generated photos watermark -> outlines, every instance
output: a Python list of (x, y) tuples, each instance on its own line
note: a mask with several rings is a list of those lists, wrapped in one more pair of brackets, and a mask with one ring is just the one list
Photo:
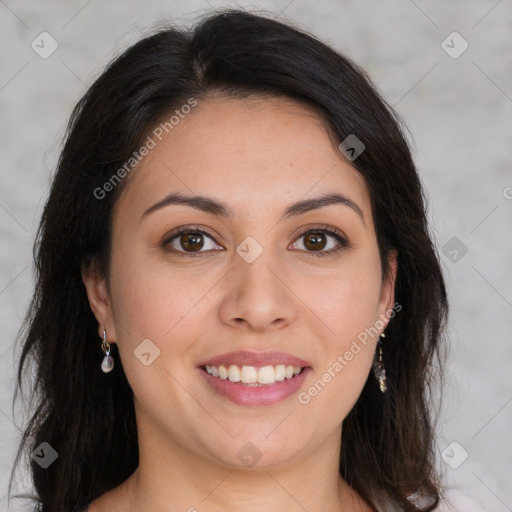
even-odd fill
[(94, 189), (93, 194), (96, 199), (101, 200), (110, 192), (132, 171), (134, 167), (146, 157), (157, 145), (163, 138), (165, 134), (169, 134), (173, 128), (177, 126), (191, 111), (198, 104), (197, 100), (193, 98), (189, 98), (180, 108), (175, 110), (173, 115), (167, 120), (161, 123), (153, 129), (151, 133), (146, 139), (144, 143), (138, 150), (133, 152), (132, 156), (100, 187)]
[(352, 342), (350, 347), (344, 353), (339, 355), (336, 359), (318, 379), (305, 391), (298, 394), (298, 399), (299, 403), (306, 405), (310, 403), (311, 399), (318, 395), (354, 358), (362, 349), (361, 345), (366, 346), (368, 341), (369, 336), (373, 337), (379, 335), (387, 324), (385, 320), (393, 318), (396, 314), (402, 310), (402, 305), (395, 301), (393, 307), (380, 316), (380, 319), (375, 322), (373, 326), (365, 328)]

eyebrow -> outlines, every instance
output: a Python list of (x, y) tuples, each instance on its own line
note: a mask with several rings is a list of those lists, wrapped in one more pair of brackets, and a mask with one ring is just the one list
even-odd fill
[[(233, 210), (227, 205), (212, 198), (199, 195), (187, 196), (177, 193), (171, 193), (156, 203), (145, 210), (140, 220), (154, 212), (170, 205), (185, 205), (212, 215), (228, 218), (234, 218), (235, 214)], [(342, 194), (335, 193), (323, 195), (317, 198), (308, 199), (299, 201), (288, 206), (284, 211), (280, 220), (284, 220), (296, 216), (330, 205), (343, 205), (349, 207), (358, 214), (364, 225), (365, 221), (361, 208), (352, 200)]]

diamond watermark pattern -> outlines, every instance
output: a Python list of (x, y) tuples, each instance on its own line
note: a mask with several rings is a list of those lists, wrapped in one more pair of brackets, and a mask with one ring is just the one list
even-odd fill
[(454, 263), (457, 263), (468, 251), (467, 247), (458, 237), (453, 237), (443, 246), (442, 250), (443, 254)]
[(58, 454), (56, 450), (54, 450), (50, 444), (46, 442), (42, 442), (31, 454), (31, 458), (39, 464), (41, 468), (46, 469), (58, 458)]
[(247, 442), (237, 453), (238, 459), (247, 467), (252, 467), (262, 458), (262, 454), (258, 448), (251, 442)]
[(149, 339), (145, 339), (138, 345), (134, 351), (134, 355), (146, 366), (151, 365), (160, 355), (160, 349)]
[(338, 148), (345, 156), (349, 161), (353, 161), (364, 152), (365, 146), (361, 140), (354, 134), (350, 134), (339, 144)]
[(32, 41), (31, 46), (34, 51), (43, 59), (47, 59), (56, 51), (59, 46), (57, 42), (48, 32), (45, 31), (40, 34)]
[(441, 43), (441, 48), (453, 59), (457, 59), (466, 51), (469, 46), (468, 42), (461, 36), (458, 32), (454, 31), (447, 36)]
[(468, 453), (458, 442), (454, 441), (447, 446), (442, 452), (441, 455), (444, 461), (453, 469), (457, 469), (468, 459), (469, 455)]
[(237, 246), (236, 251), (242, 259), (248, 263), (252, 263), (262, 254), (263, 250), (262, 246), (252, 237), (250, 236), (246, 238)]

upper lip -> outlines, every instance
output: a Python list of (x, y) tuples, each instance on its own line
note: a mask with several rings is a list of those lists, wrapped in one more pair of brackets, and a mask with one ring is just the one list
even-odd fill
[(279, 364), (290, 365), (296, 367), (303, 367), (312, 366), (309, 362), (287, 353), (272, 351), (262, 352), (240, 351), (236, 351), (213, 357), (199, 364), (198, 366), (213, 366), (226, 365), (224, 366), (234, 365), (243, 366), (243, 365), (260, 367), (269, 365), (273, 366)]

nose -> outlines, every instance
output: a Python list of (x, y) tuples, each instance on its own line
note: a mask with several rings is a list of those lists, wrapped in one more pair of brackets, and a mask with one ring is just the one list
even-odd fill
[(270, 330), (280, 329), (292, 323), (298, 317), (298, 308), (297, 299), (286, 279), (286, 275), (270, 257), (270, 251), (264, 251), (252, 264), (245, 261), (237, 255), (234, 256), (233, 268), (226, 278), (228, 283), (225, 296), (221, 304), (220, 313), (223, 323), (240, 329), (244, 329), (260, 333)]

